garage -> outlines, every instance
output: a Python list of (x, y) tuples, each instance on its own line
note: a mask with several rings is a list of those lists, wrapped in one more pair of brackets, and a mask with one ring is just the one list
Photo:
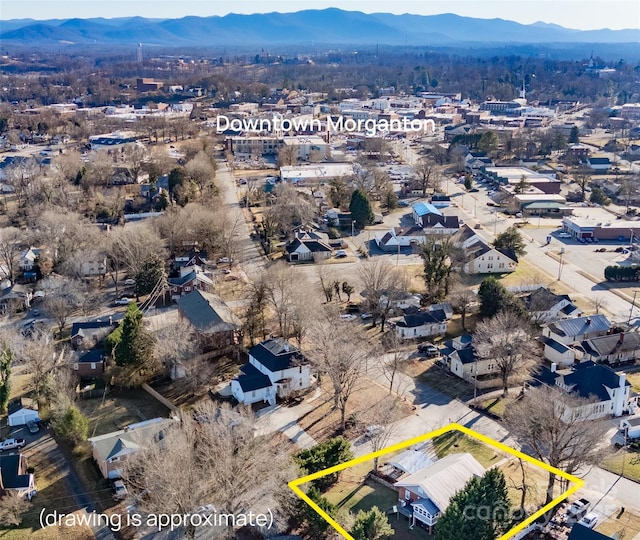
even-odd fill
[(27, 422), (32, 421), (39, 421), (38, 411), (28, 407), (20, 398), (10, 403), (8, 407), (8, 425), (11, 427), (26, 425)]

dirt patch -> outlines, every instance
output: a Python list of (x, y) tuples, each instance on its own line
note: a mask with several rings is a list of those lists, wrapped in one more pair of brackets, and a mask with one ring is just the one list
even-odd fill
[[(372, 423), (366, 414), (375, 406), (382, 407), (396, 405), (400, 417), (408, 416), (412, 411), (411, 406), (401, 399), (391, 395), (379, 385), (363, 378), (360, 384), (348, 401), (346, 414), (347, 422), (347, 429), (343, 435), (350, 439), (360, 436), (367, 422)], [(340, 411), (333, 408), (333, 392), (330, 381), (325, 378), (322, 384), (323, 394), (316, 402), (316, 408), (303, 416), (298, 421), (298, 425), (319, 443), (340, 434)]]

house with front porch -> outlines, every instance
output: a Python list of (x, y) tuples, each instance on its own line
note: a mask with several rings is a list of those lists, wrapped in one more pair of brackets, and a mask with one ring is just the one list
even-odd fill
[(332, 248), (320, 235), (311, 231), (296, 231), (294, 239), (285, 246), (288, 262), (304, 262), (327, 259), (331, 256)]
[(181, 297), (196, 290), (207, 292), (213, 292), (215, 284), (209, 275), (205, 274), (197, 264), (192, 266), (184, 266), (179, 269), (180, 275), (176, 277), (171, 277), (167, 279), (171, 300), (176, 301)]
[(506, 273), (515, 272), (517, 265), (517, 257), (513, 250), (498, 250), (489, 244), (473, 230), (464, 224), (457, 233), (451, 238), (454, 244), (459, 250), (460, 255), (458, 265), (459, 270), (467, 274), (485, 274)]
[(260, 402), (275, 404), (277, 398), (286, 398), (293, 393), (308, 389), (312, 383), (311, 367), (309, 361), (298, 349), (282, 338), (271, 338), (251, 348), (249, 352), (249, 363), (244, 365), (241, 369), (241, 374), (231, 381), (231, 392), (238, 402), (247, 405)]
[(640, 335), (636, 332), (621, 332), (602, 336), (582, 341), (579, 346), (584, 352), (583, 356), (584, 360), (590, 360), (596, 363), (615, 364), (633, 362), (640, 357)]
[(394, 484), (399, 493), (398, 511), (409, 518), (413, 527), (419, 522), (428, 528), (430, 533), (439, 518), (447, 509), (451, 498), (466, 485), (469, 480), (476, 476), (481, 477), (486, 471), (469, 452), (449, 455), (408, 476), (402, 478)]

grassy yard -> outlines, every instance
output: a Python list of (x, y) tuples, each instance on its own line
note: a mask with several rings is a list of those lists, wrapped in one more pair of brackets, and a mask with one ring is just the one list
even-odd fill
[(502, 453), (485, 444), (457, 431), (451, 431), (433, 439), (434, 448), (438, 457), (442, 458), (448, 455), (456, 453), (470, 453), (483, 467), (488, 468), (492, 466), (505, 457)]
[(632, 391), (637, 392), (635, 393), (640, 393), (640, 372), (634, 372), (636, 373), (631, 373), (627, 374), (627, 379), (630, 383), (632, 386)]
[[(545, 499), (548, 480), (548, 473), (542, 469), (532, 464), (524, 462), (525, 485), (527, 486), (527, 492), (525, 500), (525, 507), (529, 514), (543, 506)], [(515, 457), (503, 463), (499, 467), (504, 474), (508, 490), (508, 495), (514, 509), (520, 508), (522, 493), (518, 488), (522, 485), (522, 471), (519, 460)], [(557, 482), (554, 490), (557, 496), (562, 492), (558, 481)]]
[[(373, 462), (365, 462), (342, 472), (339, 482), (326, 492), (324, 496), (344, 512), (348, 511), (354, 514), (361, 510), (368, 510), (375, 506), (386, 512), (396, 505), (398, 500), (397, 492), (369, 480), (365, 480), (366, 473), (373, 467)], [(412, 530), (408, 529), (408, 520), (400, 515), (397, 519), (395, 514), (389, 514), (389, 522), (395, 532), (393, 538), (399, 540), (430, 540), (434, 536), (429, 536), (426, 531), (417, 527)]]
[(422, 370), (417, 373), (412, 373), (414, 366), (408, 366), (407, 374), (413, 376), (417, 376), (419, 380), (426, 384), (430, 387), (452, 398), (464, 398), (473, 394), (473, 389), (472, 385), (442, 369), (431, 359), (426, 361), (416, 361), (418, 364), (417, 368)]
[(601, 465), (603, 468), (615, 474), (621, 474), (625, 477), (637, 482), (640, 482), (640, 453), (629, 451), (623, 448), (619, 450), (614, 454), (604, 459)]
[(508, 398), (504, 399), (499, 397), (497, 398), (493, 398), (480, 402), (479, 406), (489, 412), (498, 416), (502, 417), (504, 414), (507, 407), (516, 401), (512, 398)]
[(130, 424), (158, 417), (168, 417), (169, 410), (143, 390), (139, 389), (130, 389), (126, 390), (112, 390), (105, 398), (81, 399), (76, 402), (83, 414), (89, 419), (89, 437), (100, 435), (121, 429)]
[(621, 516), (617, 512), (606, 519), (606, 520), (596, 526), (595, 530), (605, 535), (613, 537), (614, 534), (618, 534), (618, 538), (627, 538), (631, 539), (636, 538), (639, 533), (640, 535), (640, 513), (636, 510), (630, 512), (627, 508)]

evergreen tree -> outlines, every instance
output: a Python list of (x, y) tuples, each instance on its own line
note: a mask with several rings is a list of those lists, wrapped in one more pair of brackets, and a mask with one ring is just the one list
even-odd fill
[[(349, 441), (343, 437), (335, 437), (313, 447), (302, 451), (293, 457), (300, 467), (308, 474), (312, 474), (350, 460), (354, 458)], [(337, 472), (313, 481), (313, 485), (321, 489), (325, 489), (337, 482), (339, 477)]]
[(363, 189), (358, 189), (353, 192), (349, 208), (352, 215), (352, 219), (356, 222), (357, 226), (361, 228), (374, 222), (374, 215), (371, 203), (367, 194)]
[(473, 188), (472, 187), (473, 183), (472, 176), (471, 174), (467, 173), (464, 178), (464, 186), (467, 191), (468, 191)]
[(143, 295), (150, 294), (156, 287), (159, 281), (164, 280), (164, 275), (163, 264), (159, 257), (154, 256), (146, 260), (135, 276), (135, 291), (136, 299)]
[(138, 308), (136, 304), (131, 303), (128, 307), (123, 320), (119, 334), (119, 339), (115, 347), (114, 354), (116, 365), (123, 367), (129, 367), (137, 369), (141, 369), (152, 359), (153, 355), (154, 338), (142, 324), (143, 315)]
[(13, 351), (6, 342), (3, 342), (0, 354), (0, 412), (4, 412), (8, 403), (11, 390), (11, 367), (13, 359)]
[(492, 131), (487, 131), (483, 133), (478, 142), (478, 148), (479, 150), (488, 154), (498, 149), (499, 141), (496, 132)]
[(503, 232), (497, 235), (493, 243), (494, 246), (498, 251), (512, 249), (519, 257), (525, 253), (525, 244), (521, 234), (517, 227), (511, 226)]
[(569, 136), (568, 142), (572, 144), (577, 144), (580, 142), (579, 135), (579, 129), (577, 126), (573, 126), (571, 129)]
[(373, 506), (369, 511), (359, 511), (357, 515), (352, 529), (351, 534), (355, 540), (381, 540), (389, 538), (393, 536), (394, 532), (390, 525), (387, 517), (377, 506)]
[(508, 292), (502, 284), (493, 276), (489, 276), (481, 282), (478, 292), (480, 303), (480, 314), (484, 317), (491, 317), (503, 308)]
[(463, 488), (451, 498), (449, 506), (439, 519), (436, 526), (436, 540), (458, 540), (462, 537), (477, 540), (494, 540), (509, 529), (511, 525), (511, 506), (504, 476), (500, 469), (494, 468), (488, 471), (481, 477), (473, 477)]
[(54, 416), (53, 421), (53, 427), (57, 435), (70, 442), (77, 444), (85, 440), (88, 435), (88, 420), (75, 405), (70, 404), (62, 413)]

